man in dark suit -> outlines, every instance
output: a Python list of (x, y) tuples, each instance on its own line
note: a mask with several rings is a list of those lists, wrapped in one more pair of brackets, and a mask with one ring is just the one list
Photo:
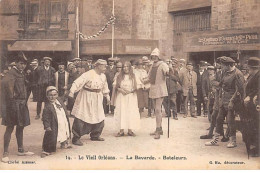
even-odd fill
[(37, 106), (37, 114), (35, 118), (36, 120), (39, 119), (40, 119), (40, 115), (42, 106), (42, 102), (43, 102), (47, 101), (46, 94), (46, 88), (49, 86), (54, 86), (55, 84), (55, 69), (49, 65), (51, 65), (51, 63), (52, 59), (49, 57), (45, 57), (43, 58), (44, 62), (44, 65), (38, 68), (37, 72), (38, 78), (38, 89)]
[(197, 116), (201, 116), (201, 104), (203, 104), (204, 117), (205, 115), (206, 117), (207, 111), (207, 103), (204, 99), (202, 90), (202, 86), (203, 80), (207, 80), (208, 78), (207, 66), (207, 62), (203, 61), (200, 61), (199, 68), (199, 70), (197, 74), (197, 79), (198, 77), (197, 84), (197, 93), (198, 95), (196, 104), (197, 106)]
[[(113, 85), (112, 87), (113, 82), (116, 72), (116, 68), (115, 64), (116, 58), (111, 58), (113, 57), (109, 58), (108, 59), (108, 64), (105, 74), (107, 79), (108, 87), (110, 91), (110, 98), (112, 97)], [(105, 114), (108, 114), (110, 110), (111, 114), (115, 113), (114, 112), (114, 106), (110, 105), (107, 105), (106, 100), (105, 98), (103, 103)]]

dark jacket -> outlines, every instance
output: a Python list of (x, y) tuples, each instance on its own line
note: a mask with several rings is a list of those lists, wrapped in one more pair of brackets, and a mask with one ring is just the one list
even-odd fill
[(178, 71), (174, 69), (172, 70), (170, 70), (169, 75), (169, 77), (167, 77), (166, 82), (168, 93), (169, 94), (175, 94), (179, 91), (178, 90), (177, 82), (179, 82), (179, 78)]
[(38, 67), (37, 70), (38, 82), (37, 80), (38, 88), (38, 94), (37, 101), (38, 101), (42, 102), (47, 101), (46, 94), (46, 88), (49, 86), (55, 86), (55, 69), (53, 67), (49, 67), (49, 70), (44, 70), (46, 69), (42, 66)]
[(260, 98), (260, 71), (259, 71), (254, 75), (250, 75), (247, 80), (245, 87), (245, 97), (249, 96), (251, 101), (254, 97), (257, 96), (259, 100)]
[(13, 126), (17, 125), (22, 126), (26, 126), (30, 125), (30, 121), (29, 112), (27, 105), (27, 86), (25, 77), (24, 73), (19, 72), (16, 68), (12, 68), (4, 77), (1, 82), (1, 115), (3, 116), (2, 123), (4, 125), (9, 126)]
[[(54, 107), (52, 103), (48, 102), (46, 102), (45, 105), (43, 112), (42, 118), (44, 129), (45, 130), (48, 128), (51, 128), (51, 131), (45, 131), (44, 139), (43, 140), (43, 150), (47, 152), (55, 152), (56, 150), (57, 139), (58, 133), (58, 124), (57, 115)], [(65, 111), (66, 114), (69, 127), (70, 129), (70, 126), (68, 114), (65, 106), (61, 98), (58, 98), (58, 100)]]
[(201, 83), (202, 93), (203, 97), (208, 97), (208, 94), (210, 90), (210, 82), (209, 75), (208, 71), (204, 71), (201, 78)]

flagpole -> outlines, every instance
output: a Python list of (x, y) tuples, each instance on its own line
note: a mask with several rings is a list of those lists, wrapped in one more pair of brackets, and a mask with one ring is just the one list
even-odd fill
[(77, 2), (76, 13), (76, 55), (77, 59), (80, 55), (79, 56), (79, 52), (80, 46), (79, 48), (80, 45), (79, 44), (80, 40), (79, 35), (79, 1)]
[[(114, 24), (112, 24), (112, 59), (114, 56)], [(113, 17), (114, 15), (114, 0), (113, 0), (112, 13)]]

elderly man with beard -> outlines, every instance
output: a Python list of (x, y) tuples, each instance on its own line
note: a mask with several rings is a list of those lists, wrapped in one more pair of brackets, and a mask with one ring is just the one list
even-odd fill
[(103, 97), (107, 98), (107, 103), (110, 104), (110, 99), (108, 86), (105, 74), (107, 64), (106, 60), (98, 59), (95, 64), (95, 68), (84, 73), (77, 79), (73, 83), (70, 89), (69, 97), (74, 97), (74, 93), (79, 91), (74, 104), (71, 114), (75, 116), (74, 122), (72, 128), (73, 135), (72, 142), (75, 146), (76, 145), (82, 146), (83, 144), (80, 140), (81, 136), (85, 135), (90, 133), (91, 141), (105, 141), (100, 136), (104, 127), (104, 122), (105, 116), (103, 106)]

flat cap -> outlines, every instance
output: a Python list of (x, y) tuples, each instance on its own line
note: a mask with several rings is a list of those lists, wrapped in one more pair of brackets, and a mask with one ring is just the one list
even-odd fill
[(143, 56), (142, 59), (143, 63), (148, 63), (149, 62), (149, 58), (147, 56)]
[(8, 66), (16, 66), (16, 63), (15, 62), (11, 62)]
[(56, 90), (58, 93), (58, 89), (54, 86), (48, 86), (46, 90), (46, 96), (48, 92), (54, 90)]
[(90, 55), (85, 55), (81, 57), (81, 60), (85, 61), (86, 60), (93, 60), (93, 57)]
[(220, 57), (217, 59), (222, 63), (235, 63), (235, 62), (232, 58), (224, 56)]
[(46, 60), (52, 61), (52, 58), (48, 57), (43, 57), (44, 62)]
[(107, 65), (107, 61), (102, 59), (98, 59), (94, 64), (95, 66), (102, 65)]
[(81, 59), (77, 57), (78, 58), (75, 58), (71, 60), (72, 62), (77, 61), (81, 61)]
[(215, 67), (213, 66), (208, 66), (207, 69), (210, 70), (215, 70)]
[(190, 65), (193, 66), (193, 63), (191, 62), (187, 62), (186, 66)]
[(180, 59), (179, 62), (181, 62), (185, 63), (187, 61), (184, 59)]
[(208, 66), (208, 63), (205, 61), (200, 61), (199, 67), (200, 66)]

